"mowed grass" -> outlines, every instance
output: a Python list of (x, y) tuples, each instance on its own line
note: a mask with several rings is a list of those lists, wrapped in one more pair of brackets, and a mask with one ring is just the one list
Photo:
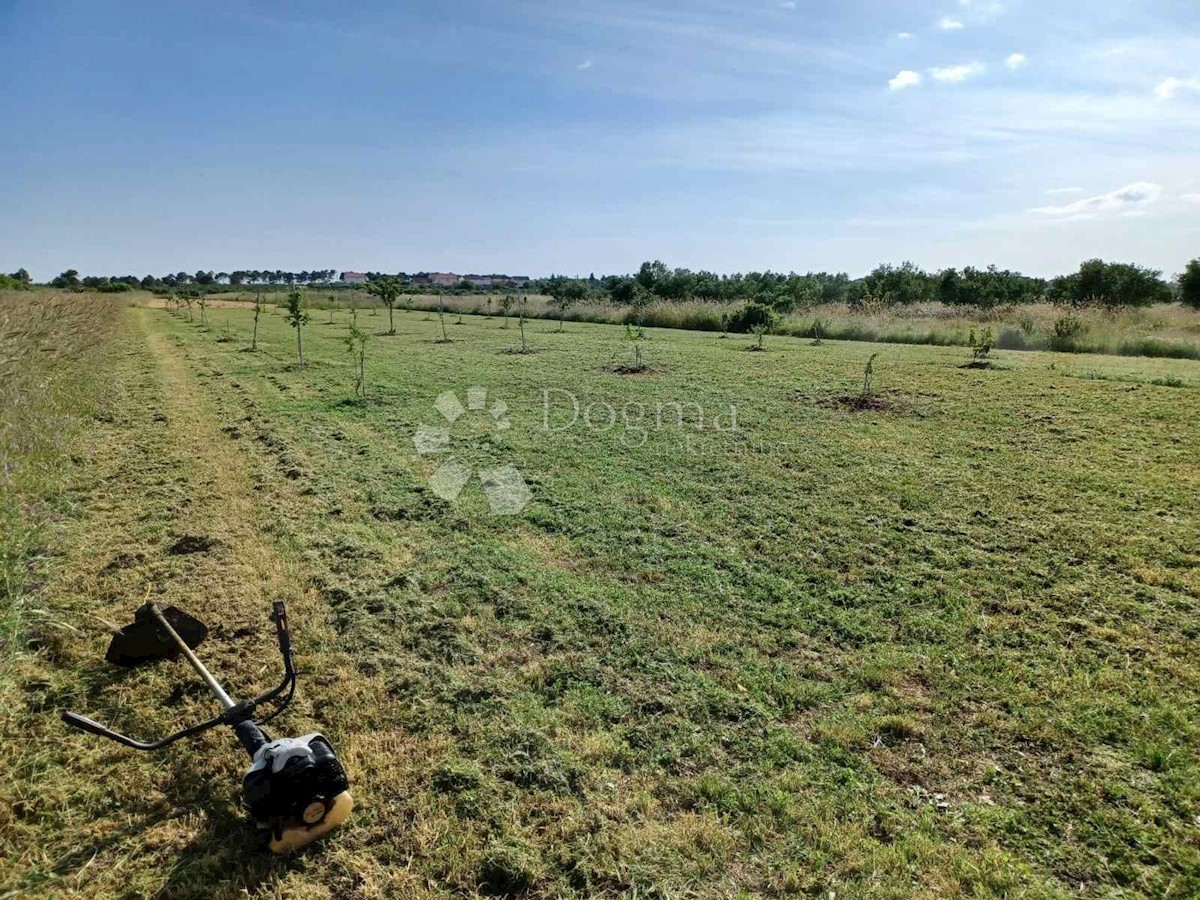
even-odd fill
[[(373, 337), (366, 350), (370, 400), (355, 403), (344, 314), (317, 313), (305, 333), (307, 368), (294, 366), (294, 334), (273, 309), (260, 322), (261, 353), (247, 353), (250, 311), (211, 309), (211, 332), (160, 310), (129, 310), (108, 413), (77, 465), (78, 507), (43, 599), (63, 628), (43, 630), (25, 667), (29, 704), (4, 721), (17, 765), (0, 806), (5, 885), (18, 894), (372, 897), (403, 896), (1195, 896), (1200, 890), (1200, 518), (1200, 363), (999, 352), (995, 370), (966, 369), (963, 349), (767, 339), (767, 353), (747, 352), (751, 338), (653, 329), (644, 350), (651, 374), (613, 374), (633, 354), (619, 327), (529, 322), (530, 355), (519, 355), (517, 323), (470, 316), (447, 324), (451, 344), (425, 312), (396, 313), (398, 335)], [(147, 588), (216, 624), (207, 654), (242, 693), (277, 677), (266, 612), (271, 595), (290, 597), (302, 671), (299, 705), (277, 731), (324, 730), (345, 757), (360, 808), (326, 843), (291, 861), (255, 856), (236, 807), (241, 752), (225, 734), (149, 758), (63, 730), (54, 715), (70, 705), (144, 735), (198, 718), (211, 707), (178, 665), (123, 678), (105, 672), (101, 626), (132, 611)], [(451, 504), (427, 487), (441, 458), (416, 454), (415, 429), (444, 422), (432, 401), (474, 385), (508, 406), (503, 431), (485, 411), (469, 412), (451, 427), (452, 452), (478, 472), (516, 464), (534, 497), (517, 516), (493, 516), (477, 479)], [(837, 398), (857, 391), (873, 352), (882, 410), (850, 410)], [(180, 556), (168, 550), (183, 532), (214, 539), (211, 551)], [(359, 325), (382, 332), (387, 314), (360, 313)]]

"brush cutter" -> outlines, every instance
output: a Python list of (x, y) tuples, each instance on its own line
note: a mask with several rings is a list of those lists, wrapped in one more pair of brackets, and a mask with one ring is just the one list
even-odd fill
[[(344, 821), (353, 806), (346, 775), (329, 741), (318, 732), (297, 738), (271, 739), (261, 727), (280, 713), (294, 697), (296, 678), (285, 603), (277, 599), (271, 617), (275, 624), (285, 677), (277, 687), (250, 700), (234, 701), (193, 652), (209, 632), (204, 624), (179, 609), (148, 602), (138, 609), (133, 623), (116, 632), (105, 656), (110, 663), (128, 667), (183, 656), (222, 706), (222, 712), (214, 718), (154, 741), (140, 742), (74, 712), (62, 712), (62, 721), (73, 727), (138, 750), (157, 750), (220, 725), (230, 726), (252, 762), (243, 779), (244, 799), (263, 843), (276, 853), (285, 853), (311, 843)], [(260, 705), (274, 703), (274, 709), (256, 721), (255, 714)]]

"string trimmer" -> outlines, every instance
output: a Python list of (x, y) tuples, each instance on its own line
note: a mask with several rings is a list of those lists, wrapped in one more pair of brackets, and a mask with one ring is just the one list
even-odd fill
[[(243, 779), (244, 799), (262, 839), (275, 853), (285, 853), (314, 841), (344, 821), (353, 806), (348, 789), (348, 779), (329, 741), (321, 733), (271, 740), (261, 727), (280, 713), (294, 697), (296, 678), (285, 604), (282, 600), (274, 601), (272, 614), (285, 671), (279, 686), (252, 699), (235, 702), (192, 651), (208, 636), (206, 625), (175, 607), (162, 608), (150, 601), (136, 611), (134, 622), (115, 633), (106, 655), (108, 662), (124, 667), (184, 656), (222, 706), (222, 712), (212, 719), (154, 741), (140, 742), (74, 712), (61, 713), (66, 724), (141, 751), (157, 750), (220, 725), (230, 726), (252, 762)], [(272, 712), (256, 720), (254, 716), (259, 705), (276, 703)]]

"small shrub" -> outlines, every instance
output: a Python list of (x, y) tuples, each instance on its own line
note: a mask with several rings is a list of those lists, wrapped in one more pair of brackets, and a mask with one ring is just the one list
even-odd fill
[(990, 327), (983, 329), (977, 337), (976, 332), (972, 329), (969, 336), (968, 343), (972, 351), (972, 358), (974, 362), (979, 363), (986, 362), (989, 358), (991, 352), (995, 345), (993, 335)]
[(286, 320), (288, 324), (296, 330), (297, 346), (299, 365), (302, 369), (305, 365), (302, 334), (303, 326), (309, 322), (309, 315), (304, 306), (302, 293), (297, 289), (292, 289), (287, 296), (287, 307)]
[(1057, 319), (1054, 324), (1054, 330), (1051, 342), (1051, 349), (1067, 352), (1072, 352), (1077, 349), (1079, 339), (1086, 333), (1087, 325), (1083, 320), (1073, 314), (1067, 314)]
[(861, 397), (864, 402), (868, 401), (874, 397), (874, 393), (872, 381), (874, 360), (878, 357), (879, 353), (877, 352), (871, 354), (865, 366), (862, 392)]
[(348, 351), (351, 355), (354, 372), (354, 385), (356, 398), (367, 399), (367, 383), (365, 371), (365, 359), (366, 345), (369, 338), (369, 333), (359, 329), (355, 323), (351, 322), (345, 341)]
[(1000, 349), (1015, 350), (1024, 350), (1028, 348), (1024, 330), (1013, 329), (1015, 328), (1002, 328), (996, 340), (996, 347)]
[(764, 331), (768, 331), (776, 325), (777, 315), (772, 308), (756, 302), (749, 302), (729, 317), (728, 330), (738, 333), (757, 333), (756, 329), (762, 328)]

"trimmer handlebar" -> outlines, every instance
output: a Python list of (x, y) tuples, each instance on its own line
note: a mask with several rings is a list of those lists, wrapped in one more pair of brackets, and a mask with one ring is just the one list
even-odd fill
[[(133, 749), (147, 751), (160, 749), (184, 738), (192, 736), (222, 724), (228, 724), (236, 728), (239, 723), (253, 721), (254, 712), (259, 705), (277, 700), (286, 691), (278, 707), (257, 723), (262, 724), (274, 718), (290, 703), (295, 691), (296, 673), (293, 662), (290, 632), (287, 621), (286, 603), (282, 600), (275, 600), (271, 617), (275, 624), (279, 648), (284, 664), (284, 678), (278, 686), (250, 700), (237, 703), (212, 719), (186, 728), (158, 740), (142, 742), (110, 729), (90, 718), (71, 711), (62, 711), (61, 716), (63, 722), (72, 727), (113, 741)], [(197, 661), (201, 674), (212, 678)], [(195, 658), (188, 652), (189, 661)]]
[(159, 740), (150, 742), (141, 742), (112, 730), (89, 718), (70, 711), (63, 711), (61, 717), (63, 722), (77, 729), (109, 739), (134, 749), (147, 751), (161, 749), (179, 740), (202, 732), (222, 723), (223, 717), (219, 716), (209, 721), (189, 727)]

